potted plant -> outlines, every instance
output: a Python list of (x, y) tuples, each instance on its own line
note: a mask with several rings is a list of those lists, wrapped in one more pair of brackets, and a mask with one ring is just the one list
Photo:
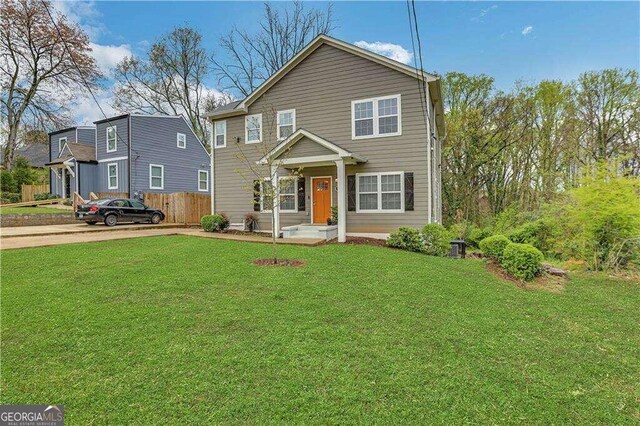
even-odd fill
[(244, 217), (245, 229), (246, 229), (251, 232), (253, 232), (257, 229), (258, 218), (255, 214), (251, 213), (247, 213)]

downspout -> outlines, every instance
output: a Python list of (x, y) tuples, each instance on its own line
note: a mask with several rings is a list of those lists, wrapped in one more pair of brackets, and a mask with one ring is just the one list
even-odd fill
[(133, 178), (132, 171), (131, 146), (131, 113), (128, 116), (128, 142), (127, 146), (128, 152), (127, 158), (128, 166), (128, 197), (131, 198), (132, 196), (132, 182)]
[[(52, 172), (53, 174), (51, 167), (49, 167), (49, 193), (52, 194), (53, 194), (52, 188), (53, 186), (53, 179)], [(48, 146), (49, 154), (49, 162), (53, 161), (52, 160), (51, 151), (51, 135), (49, 135), (49, 148)]]
[(432, 207), (433, 199), (432, 201), (433, 196), (432, 191), (433, 191), (432, 182), (432, 157), (431, 155), (432, 141), (429, 114), (429, 109), (430, 97), (428, 85), (425, 85), (426, 91), (426, 96), (427, 102), (426, 111), (427, 115), (426, 120), (427, 146), (427, 182), (428, 192), (427, 196), (428, 214), (428, 223), (432, 223), (432, 213), (433, 209)]
[(211, 214), (215, 214), (215, 169), (214, 160), (215, 156), (214, 137), (215, 128), (213, 122), (214, 121), (210, 121), (211, 125), (211, 129), (209, 133), (210, 151), (210, 193), (211, 201), (210, 199), (211, 207)]

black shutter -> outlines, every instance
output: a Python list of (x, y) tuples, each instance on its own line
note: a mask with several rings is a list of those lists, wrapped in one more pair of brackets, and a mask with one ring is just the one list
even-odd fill
[(258, 212), (261, 210), (260, 207), (260, 189), (261, 191), (260, 185), (260, 181), (258, 180), (254, 180), (254, 211)]
[(306, 199), (305, 182), (305, 178), (303, 177), (299, 177), (298, 180), (298, 189), (297, 187), (298, 195), (298, 211), (305, 211), (306, 207)]
[(348, 211), (356, 211), (356, 175), (348, 175), (347, 178), (348, 200)]
[(414, 211), (414, 176), (413, 172), (404, 172), (404, 183), (405, 211)]

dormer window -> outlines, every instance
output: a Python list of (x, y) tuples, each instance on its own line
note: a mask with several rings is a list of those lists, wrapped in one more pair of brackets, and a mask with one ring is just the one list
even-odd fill
[(390, 96), (359, 100), (352, 102), (352, 139), (357, 139), (390, 136), (396, 136), (401, 134), (401, 95)]
[(110, 126), (112, 127), (107, 127), (106, 132), (106, 152), (113, 152), (117, 151), (117, 126)]
[(58, 142), (59, 148), (59, 153), (62, 152), (62, 151), (64, 147), (67, 142), (67, 137), (61, 137), (63, 138), (59, 138)]
[(177, 147), (180, 148), (185, 149), (186, 147), (186, 135), (182, 133), (177, 133)]

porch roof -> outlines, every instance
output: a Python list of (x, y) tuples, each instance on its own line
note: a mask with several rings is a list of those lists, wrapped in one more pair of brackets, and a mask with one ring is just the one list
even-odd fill
[(302, 128), (300, 128), (271, 150), (256, 163), (260, 165), (266, 165), (272, 159), (276, 159), (283, 156), (286, 156), (295, 144), (306, 138), (331, 152), (330, 154), (322, 155), (306, 155), (295, 157), (288, 157), (282, 158), (278, 163), (283, 167), (313, 166), (328, 165), (334, 164), (338, 160), (342, 160), (347, 164), (354, 164), (367, 161), (367, 159), (361, 156), (343, 148), (317, 135)]
[(45, 164), (45, 165), (50, 166), (61, 165), (74, 158), (77, 162), (97, 163), (96, 158), (95, 147), (88, 145), (76, 143), (66, 143), (63, 149), (57, 158)]

